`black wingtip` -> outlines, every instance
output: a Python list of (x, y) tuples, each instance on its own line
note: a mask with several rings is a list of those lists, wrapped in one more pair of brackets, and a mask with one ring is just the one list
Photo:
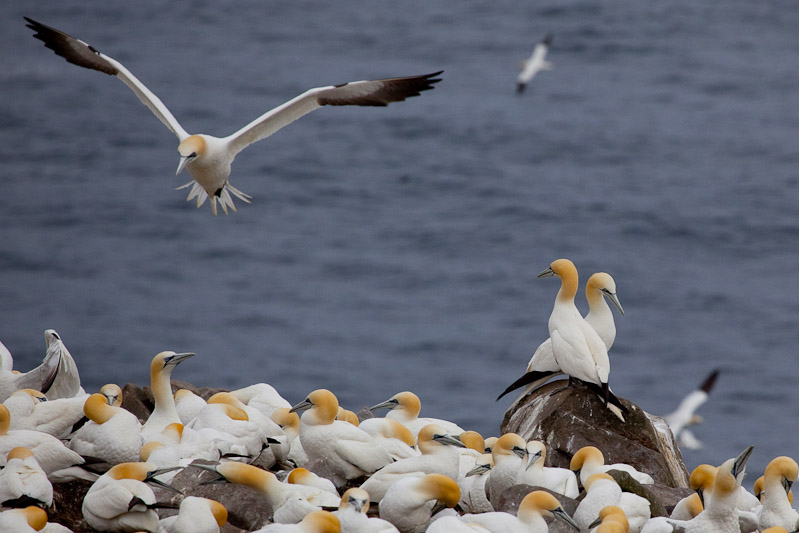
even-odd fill
[(511, 384), (494, 400), (497, 401), (507, 394), (526, 385), (547, 377), (553, 376), (556, 372), (547, 372), (534, 371), (526, 373)]
[(517, 83), (516, 92), (516, 94), (523, 94), (526, 86), (526, 84), (522, 83)]
[(552, 42), (554, 37), (552, 33), (547, 33), (541, 42), (546, 45), (550, 46)]
[(720, 369), (716, 369), (707, 376), (700, 386), (699, 389), (708, 394), (709, 394), (714, 386), (718, 376), (720, 372)]
[(609, 388), (607, 384), (600, 386), (594, 383), (588, 382), (582, 382), (586, 385), (595, 393), (600, 397), (605, 405), (611, 404), (615, 406), (623, 413), (628, 413), (629, 409), (623, 405), (621, 401)]

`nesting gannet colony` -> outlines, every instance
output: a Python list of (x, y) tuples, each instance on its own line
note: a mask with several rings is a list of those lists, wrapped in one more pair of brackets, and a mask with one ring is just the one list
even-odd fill
[[(203, 389), (176, 380), (185, 368), (217, 358), (233, 363), (237, 352), (207, 354), (199, 342), (187, 352), (174, 352), (169, 342), (130, 361), (149, 374), (149, 384), (109, 383), (99, 389), (80, 378), (89, 363), (71, 355), (59, 333), (45, 331), (47, 350), (34, 369), (20, 374), (9, 351), (0, 345), (0, 531), (146, 531), (151, 533), (274, 532), (328, 533), (386, 531), (439, 533), (460, 531), (523, 532), (568, 531), (611, 533), (796, 531), (799, 523), (791, 489), (799, 474), (795, 459), (787, 456), (773, 457), (752, 494), (743, 485), (748, 460), (759, 452), (750, 446), (734, 457), (723, 456), (688, 473), (679, 448), (702, 445), (687, 428), (702, 421), (695, 411), (706, 401), (718, 373), (714, 372), (671, 414), (662, 418), (644, 412), (633, 397), (622, 397), (616, 319), (628, 322), (637, 297), (622, 272), (592, 274), (584, 285), (589, 314), (580, 313), (575, 302), (581, 283), (575, 263), (552, 254), (540, 262), (541, 276), (558, 278), (535, 283), (551, 296), (529, 303), (546, 309), (549, 319), (536, 324), (544, 334), (523, 349), (539, 347), (512, 368), (513, 375), (496, 390), (468, 390), (480, 401), (493, 404), (493, 396), (514, 377), (521, 376), (500, 395), (519, 391), (495, 435), (476, 433), (471, 420), (434, 411), (431, 395), (411, 386), (387, 387), (360, 406), (317, 373), (318, 382), (301, 391), (291, 387), (278, 372), (265, 378), (248, 367), (229, 365), (248, 386), (235, 390)], [(118, 77), (178, 137), (179, 167), (192, 175), (190, 196), (199, 206), (209, 197), (213, 212), (235, 210), (234, 197), (246, 202), (251, 198), (229, 183), (232, 160), (241, 150), (323, 105), (386, 105), (431, 90), (438, 74), (349, 83), (312, 89), (266, 113), (227, 138), (188, 134), (157, 97), (115, 59), (54, 28), (26, 19), (40, 41), (69, 62)], [(550, 35), (539, 44), (518, 80), (519, 93), (536, 72), (552, 67), (545, 59)], [(442, 375), (441, 394), (459, 383)], [(617, 291), (617, 282), (628, 311), (626, 318)], [(194, 100), (194, 87), (188, 87), (185, 99)], [(213, 334), (225, 337), (224, 323)], [(211, 290), (225, 291), (225, 280)]]

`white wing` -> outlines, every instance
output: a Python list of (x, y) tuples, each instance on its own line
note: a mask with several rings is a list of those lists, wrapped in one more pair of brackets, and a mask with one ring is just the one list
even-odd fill
[(392, 102), (402, 101), (409, 97), (419, 95), (421, 91), (432, 89), (432, 85), (441, 79), (433, 79), (443, 71), (427, 74), (427, 75), (345, 83), (341, 85), (313, 88), (262, 115), (225, 139), (233, 156), (250, 144), (268, 137), (292, 122), (324, 105), (332, 105), (385, 106)]
[(188, 134), (158, 97), (152, 92), (120, 63), (114, 59), (98, 51), (86, 43), (58, 30), (25, 17), (28, 27), (35, 31), (34, 37), (44, 42), (46, 46), (69, 62), (82, 67), (95, 70), (118, 77), (134, 92), (141, 102), (145, 104), (162, 123), (182, 141)]

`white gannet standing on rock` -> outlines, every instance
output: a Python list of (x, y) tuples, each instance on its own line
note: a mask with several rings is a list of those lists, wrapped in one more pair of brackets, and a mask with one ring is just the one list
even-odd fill
[(269, 524), (260, 529), (254, 531), (251, 533), (343, 533), (339, 520), (333, 513), (321, 510), (317, 510), (310, 513), (298, 523), (294, 524), (285, 524), (279, 523)]
[(71, 471), (66, 470), (74, 466), (84, 464), (84, 460), (80, 455), (69, 449), (58, 439), (48, 434), (31, 430), (9, 430), (10, 418), (9, 410), (0, 403), (0, 464), (5, 465), (7, 455), (13, 448), (24, 447), (31, 450), (40, 466), (51, 480), (60, 479), (60, 475), (69, 476)]
[(309, 394), (305, 400), (292, 407), (293, 412), (302, 411), (299, 439), (309, 459), (308, 469), (332, 480), (337, 486), (341, 486), (348, 480), (370, 474), (393, 461), (389, 453), (377, 444), (376, 440), (371, 435), (347, 422), (335, 420), (338, 410), (338, 401), (334, 394), (326, 389), (317, 389)]
[(719, 370), (715, 369), (703, 381), (698, 388), (689, 393), (681, 402), (677, 409), (673, 412), (668, 414), (663, 417), (669, 426), (678, 444), (683, 447), (694, 450), (702, 447), (702, 443), (694, 437), (691, 431), (686, 428), (691, 425), (695, 424), (701, 421), (701, 417), (696, 414), (696, 410), (706, 402), (719, 374)]
[(579, 472), (579, 476), (580, 482), (584, 485), (590, 476), (597, 473), (605, 473), (611, 470), (618, 470), (629, 473), (636, 481), (642, 484), (653, 484), (654, 480), (650, 475), (639, 471), (629, 465), (622, 463), (618, 463), (607, 465), (606, 466), (604, 456), (600, 450), (593, 446), (587, 446), (580, 449), (572, 458), (570, 462), (570, 469), (575, 472)]
[(309, 513), (322, 507), (337, 507), (340, 501), (340, 497), (320, 488), (297, 484), (281, 483), (273, 473), (251, 465), (235, 462), (228, 462), (215, 465), (192, 464), (191, 466), (216, 473), (221, 480), (251, 487), (265, 495), (273, 509), (275, 522), (286, 523), (296, 523)]
[(404, 391), (396, 394), (387, 400), (374, 406), (370, 407), (369, 411), (373, 411), (385, 408), (390, 409), (384, 417), (396, 420), (408, 428), (416, 437), (424, 426), (431, 424), (437, 424), (442, 427), (448, 433), (452, 435), (460, 435), (464, 430), (457, 425), (448, 421), (435, 418), (420, 418), (419, 414), (421, 410), (421, 402), (418, 396), (412, 392), (408, 391)]
[(0, 402), (4, 401), (12, 395), (15, 391), (28, 388), (40, 391), (50, 389), (58, 371), (60, 354), (54, 351), (48, 352), (41, 365), (25, 373), (19, 373), (13, 370), (13, 359), (9, 350), (0, 341)]
[(146, 484), (150, 482), (175, 490), (155, 478), (164, 471), (155, 468), (152, 464), (140, 462), (129, 462), (114, 466), (94, 482), (84, 497), (82, 508), (83, 515), (89, 526), (100, 531), (125, 531), (132, 532), (139, 531), (156, 532), (158, 525), (158, 515), (154, 509), (160, 506), (157, 502), (153, 490)]
[(221, 528), (226, 524), (228, 515), (226, 508), (221, 503), (210, 499), (192, 496), (187, 496), (181, 501), (178, 514), (160, 520), (158, 524), (158, 533), (219, 533)]
[(17, 447), (8, 452), (6, 465), (0, 472), (0, 505), (7, 507), (21, 507), (31, 505), (37, 505), (43, 507), (49, 507), (53, 500), (53, 488), (45, 473), (38, 463), (30, 449), (23, 447)]
[(547, 54), (553, 38), (552, 34), (547, 34), (542, 40), (537, 43), (531, 56), (521, 63), (521, 71), (517, 78), (517, 94), (523, 93), (528, 82), (539, 72), (543, 70), (552, 70), (553, 64), (545, 60)]
[(47, 391), (45, 391), (49, 400), (54, 400), (62, 398), (72, 398), (79, 395), (84, 395), (85, 392), (81, 386), (79, 373), (76, 363), (64, 344), (59, 334), (54, 329), (48, 329), (44, 333), (47, 349), (47, 354), (54, 353), (58, 355), (58, 369), (52, 384)]
[(460, 517), (461, 521), (468, 523), (475, 523), (494, 533), (547, 533), (548, 527), (545, 517), (553, 517), (580, 532), (580, 529), (573, 519), (567, 514), (555, 497), (544, 491), (533, 491), (525, 496), (520, 503), (516, 516), (503, 512), (492, 512), (477, 514), (467, 514)]
[(112, 464), (128, 462), (135, 462), (139, 460), (139, 450), (142, 444), (141, 425), (137, 417), (125, 409), (107, 404), (107, 396), (100, 393), (96, 393), (89, 396), (84, 405), (83, 411), (90, 420), (76, 431), (70, 440), (69, 448), (83, 456), (96, 458)]
[(188, 389), (178, 389), (174, 394), (175, 407), (182, 424), (187, 425), (192, 421), (207, 404), (205, 400)]
[(370, 496), (367, 491), (356, 487), (349, 489), (342, 495), (338, 509), (334, 513), (340, 520), (342, 532), (347, 533), (398, 533), (397, 529), (394, 525), (387, 521), (379, 518), (368, 517), (367, 512), (370, 506)]
[(788, 492), (799, 475), (799, 467), (796, 461), (786, 456), (780, 456), (769, 462), (765, 471), (762, 495), (763, 502), (758, 514), (759, 526), (761, 530), (771, 527), (778, 526), (784, 527), (789, 531), (795, 531), (799, 526), (799, 513), (793, 509), (788, 497)]
[(72, 431), (74, 425), (83, 418), (83, 405), (88, 395), (83, 395), (72, 398), (63, 398), (55, 400), (50, 400), (41, 392), (31, 389), (23, 389), (14, 393), (4, 403), (11, 413), (11, 421), (10, 430), (26, 429), (44, 432), (62, 439), (67, 438)]
[(170, 382), (172, 372), (179, 363), (195, 355), (194, 353), (176, 353), (172, 351), (162, 351), (151, 360), (150, 371), (151, 390), (154, 400), (154, 409), (141, 429), (146, 440), (160, 433), (168, 424), (181, 422), (176, 409)]
[(592, 383), (602, 388), (604, 403), (608, 403), (610, 392), (608, 384), (610, 365), (606, 346), (601, 338), (591, 325), (582, 317), (574, 302), (579, 282), (577, 269), (569, 259), (558, 259), (551, 264), (549, 268), (539, 274), (539, 277), (556, 276), (562, 280), (548, 324), (554, 357), (560, 369), (572, 379), (578, 379), (586, 383)]
[[(586, 299), (589, 305), (589, 311), (585, 318), (586, 322), (596, 331), (609, 351), (616, 338), (616, 328), (612, 312), (604, 298), (610, 300), (623, 316), (624, 312), (616, 292), (615, 280), (606, 272), (593, 273), (586, 283), (585, 291)], [(555, 360), (550, 337), (537, 348), (529, 362), (525, 374), (510, 385), (497, 397), (497, 401), (508, 393), (521, 387), (525, 387), (517, 402), (533, 390), (541, 386), (554, 376), (561, 375), (562, 371)]]
[(492, 504), (496, 504), (498, 499), (505, 490), (515, 484), (519, 472), (522, 468), (523, 461), (526, 456), (526, 443), (522, 437), (514, 433), (506, 433), (501, 436), (492, 448), (492, 456), (494, 463), (487, 482), (489, 498)]
[(404, 477), (422, 477), (427, 474), (435, 473), (444, 475), (452, 479), (458, 479), (460, 468), (461, 456), (460, 451), (466, 448), (458, 438), (446, 433), (443, 427), (436, 424), (428, 424), (419, 432), (418, 445), (421, 455), (404, 459), (389, 463), (373, 474), (361, 485), (362, 489), (366, 490), (374, 501), (381, 501), (389, 487)]
[(188, 200), (196, 198), (198, 207), (210, 196), (213, 213), (217, 213), (217, 198), (225, 214), (229, 208), (236, 210), (231, 194), (248, 203), (251, 197), (231, 185), (228, 180), (231, 172), (231, 164), (238, 153), (249, 145), (270, 136), (297, 119), (325, 105), (385, 106), (419, 94), (432, 88), (440, 72), (419, 76), (354, 82), (311, 89), (264, 114), (229, 136), (220, 138), (204, 134), (189, 135), (157, 96), (153, 93), (120, 63), (85, 43), (57, 30), (25, 17), (28, 27), (35, 31), (34, 37), (44, 42), (46, 46), (71, 63), (118, 77), (122, 80), (168, 129), (178, 137), (180, 159), (177, 174), (186, 168), (194, 180), (185, 186), (192, 185)]
[(42, 531), (47, 523), (47, 513), (42, 509), (35, 506), (29, 506), (23, 509), (13, 509), (0, 512), (0, 531), (18, 533), (32, 533)]
[(456, 506), (460, 498), (460, 491), (456, 482), (449, 477), (439, 474), (429, 474), (420, 478), (410, 477), (399, 480), (388, 489), (379, 506), (379, 518), (389, 521), (402, 533), (420, 533), (424, 532), (438, 507), (442, 505), (449, 508)]
[(546, 453), (546, 447), (542, 441), (532, 440), (526, 443), (527, 454), (526, 465), (519, 473), (516, 482), (545, 488), (574, 499), (579, 495), (579, 487), (576, 476), (573, 471), (563, 468), (545, 467)]

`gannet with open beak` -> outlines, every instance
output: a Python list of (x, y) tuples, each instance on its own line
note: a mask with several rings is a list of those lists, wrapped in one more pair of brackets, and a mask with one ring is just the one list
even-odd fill
[(521, 71), (517, 78), (517, 94), (523, 93), (528, 82), (539, 72), (543, 70), (552, 70), (553, 64), (545, 60), (547, 54), (553, 38), (552, 34), (547, 34), (544, 38), (535, 45), (532, 55), (526, 60), (521, 63)]
[(111, 464), (139, 461), (139, 450), (142, 444), (141, 425), (137, 417), (125, 409), (107, 404), (107, 396), (100, 393), (96, 393), (89, 396), (84, 405), (84, 413), (90, 420), (76, 431), (70, 440), (69, 448), (83, 456), (95, 457)]
[(44, 432), (61, 439), (67, 438), (72, 431), (74, 425), (83, 418), (83, 405), (89, 395), (83, 395), (72, 398), (65, 398), (50, 400), (41, 392), (31, 389), (23, 389), (14, 393), (4, 403), (11, 413), (11, 430), (26, 429)]
[(265, 495), (273, 509), (275, 522), (286, 523), (296, 523), (309, 513), (323, 507), (337, 507), (340, 501), (339, 497), (319, 488), (299, 484), (281, 483), (273, 473), (248, 464), (233, 462), (227, 462), (216, 465), (210, 465), (192, 464), (192, 466), (218, 474), (218, 480), (249, 486)]
[(663, 417), (669, 426), (678, 444), (683, 447), (694, 450), (702, 447), (702, 443), (696, 439), (687, 427), (698, 422), (702, 418), (696, 415), (696, 410), (706, 402), (719, 374), (719, 370), (715, 369), (702, 382), (699, 387), (684, 397), (677, 409), (673, 412), (668, 414)]
[(86, 43), (58, 30), (25, 17), (28, 27), (35, 31), (34, 37), (44, 42), (46, 46), (71, 63), (118, 77), (122, 80), (168, 129), (178, 137), (180, 159), (177, 174), (185, 168), (195, 181), (187, 183), (192, 187), (187, 200), (196, 198), (198, 208), (210, 196), (213, 214), (217, 213), (217, 198), (225, 213), (235, 209), (231, 194), (248, 204), (251, 197), (231, 185), (228, 180), (231, 172), (231, 164), (238, 153), (249, 145), (270, 136), (287, 125), (318, 108), (327, 105), (385, 106), (419, 94), (423, 91), (431, 89), (441, 71), (427, 75), (354, 82), (311, 89), (264, 114), (231, 135), (221, 138), (203, 134), (190, 135), (180, 124), (157, 96), (153, 93), (118, 61), (98, 51)]
[(460, 435), (464, 430), (456, 424), (449, 421), (433, 418), (426, 417), (420, 418), (419, 414), (421, 410), (421, 402), (418, 396), (412, 392), (408, 391), (404, 391), (396, 394), (387, 400), (369, 408), (373, 411), (386, 408), (390, 410), (384, 416), (396, 420), (405, 426), (417, 437), (421, 429), (428, 424), (436, 424), (444, 428), (447, 433), (453, 435)]
[(16, 391), (27, 388), (42, 391), (48, 391), (56, 376), (59, 367), (60, 353), (48, 351), (41, 365), (25, 373), (18, 373), (13, 370), (13, 359), (9, 350), (0, 341), (0, 402), (4, 401)]
[(393, 524), (402, 533), (422, 533), (427, 527), (431, 519), (439, 507), (451, 508), (456, 506), (460, 498), (460, 491), (456, 482), (449, 477), (439, 474), (429, 474), (419, 478), (404, 478), (391, 485), (382, 499), (379, 506), (379, 517)]
[(45, 473), (36, 460), (31, 450), (24, 447), (13, 448), (8, 454), (6, 464), (0, 472), (0, 505), (7, 507), (20, 507), (34, 504), (44, 507), (49, 507), (53, 500), (53, 488)]
[(788, 493), (799, 475), (799, 467), (796, 461), (786, 456), (779, 456), (768, 463), (764, 475), (764, 481), (762, 494), (763, 502), (758, 514), (759, 526), (761, 530), (771, 527), (780, 526), (794, 532), (799, 526), (799, 513), (793, 509), (788, 497)]
[(29, 506), (23, 509), (12, 509), (0, 512), (0, 531), (4, 531), (18, 533), (35, 533), (43, 530), (47, 523), (47, 513), (42, 509), (35, 506)]
[(291, 411), (302, 411), (299, 439), (309, 459), (308, 468), (332, 480), (337, 486), (341, 486), (348, 480), (372, 473), (393, 461), (389, 453), (377, 444), (372, 436), (352, 424), (334, 419), (338, 412), (338, 400), (332, 392), (326, 389), (317, 389), (309, 394), (305, 400), (292, 407)]
[(597, 448), (593, 446), (587, 446), (580, 449), (572, 458), (570, 462), (570, 469), (575, 472), (579, 472), (579, 479), (584, 486), (589, 476), (598, 473), (604, 473), (614, 469), (626, 472), (632, 476), (637, 481), (642, 484), (654, 484), (654, 479), (650, 475), (639, 471), (629, 465), (622, 463), (618, 463), (606, 465), (603, 453)]
[(428, 424), (419, 433), (417, 442), (421, 455), (400, 460), (387, 464), (369, 477), (360, 487), (369, 493), (373, 501), (381, 501), (389, 487), (404, 477), (422, 477), (427, 474), (438, 473), (457, 480), (460, 470), (461, 450), (465, 449), (464, 444), (457, 438), (446, 433), (443, 427), (436, 424)]
[(533, 491), (525, 496), (520, 503), (516, 516), (503, 512), (492, 512), (477, 514), (466, 514), (461, 517), (461, 521), (475, 523), (487, 529), (493, 533), (545, 533), (549, 530), (545, 518), (552, 517), (579, 531), (581, 530), (575, 521), (568, 515), (555, 497), (544, 491)]
[(150, 367), (150, 375), (151, 389), (154, 400), (154, 409), (145, 423), (141, 428), (146, 441), (158, 434), (169, 424), (182, 422), (181, 421), (176, 409), (170, 382), (172, 372), (179, 363), (195, 355), (194, 353), (176, 353), (172, 351), (162, 351), (152, 359)]
[(77, 453), (69, 449), (58, 439), (48, 434), (30, 430), (9, 430), (10, 416), (8, 409), (0, 403), (0, 464), (5, 465), (7, 456), (12, 449), (18, 447), (24, 447), (30, 449), (41, 467), (52, 481), (54, 477), (60, 476), (59, 472), (84, 463), (84, 459)]
[(527, 457), (524, 463), (524, 467), (517, 476), (516, 483), (522, 483), (542, 487), (574, 499), (579, 495), (579, 488), (576, 476), (570, 469), (561, 468), (545, 467), (546, 453), (546, 447), (542, 441), (532, 440), (526, 443)]
[(338, 517), (341, 523), (342, 531), (349, 533), (398, 533), (397, 529), (394, 525), (387, 521), (379, 518), (366, 516), (370, 506), (370, 496), (368, 492), (360, 488), (354, 487), (344, 492), (341, 498), (338, 510), (333, 513)]
[(339, 520), (333, 513), (322, 510), (318, 510), (310, 513), (298, 523), (294, 524), (285, 524), (279, 523), (269, 524), (260, 529), (254, 531), (251, 533), (341, 533), (344, 531), (341, 527)]
[(215, 500), (187, 495), (180, 503), (178, 514), (160, 520), (158, 524), (158, 531), (165, 533), (219, 533), (221, 528), (227, 523), (228, 512), (224, 506)]
[(83, 515), (89, 526), (100, 531), (141, 531), (156, 532), (158, 525), (158, 516), (155, 510), (159, 505), (153, 491), (147, 483), (154, 483), (175, 490), (171, 487), (159, 481), (155, 477), (164, 472), (150, 463), (136, 462), (118, 464), (97, 479), (85, 495), (82, 506)]

